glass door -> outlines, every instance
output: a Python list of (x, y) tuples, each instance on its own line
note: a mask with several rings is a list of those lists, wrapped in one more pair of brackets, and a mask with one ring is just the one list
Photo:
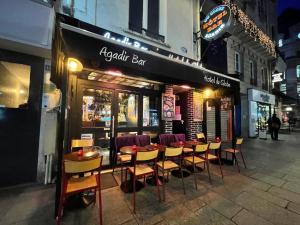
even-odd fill
[(112, 133), (112, 130), (114, 126), (113, 121), (113, 102), (114, 92), (113, 90), (98, 88), (82, 88), (82, 106), (81, 129), (81, 139), (88, 139), (92, 138), (94, 141), (94, 145), (101, 147), (104, 154), (103, 165), (110, 165), (110, 149)]

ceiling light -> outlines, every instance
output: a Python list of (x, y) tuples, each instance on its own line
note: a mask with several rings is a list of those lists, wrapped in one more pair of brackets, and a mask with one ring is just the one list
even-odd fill
[(83, 67), (82, 63), (78, 60), (74, 58), (68, 58), (68, 69), (73, 72), (78, 72), (82, 71)]
[(20, 90), (19, 92), (20, 94), (24, 94), (26, 92), (24, 90)]
[(109, 71), (105, 71), (105, 75), (106, 74), (114, 76), (123, 76), (122, 72), (115, 70), (107, 70)]

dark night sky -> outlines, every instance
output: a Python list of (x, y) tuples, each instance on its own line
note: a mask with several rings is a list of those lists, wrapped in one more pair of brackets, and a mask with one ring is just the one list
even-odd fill
[(285, 9), (290, 8), (296, 8), (300, 9), (300, 0), (279, 0), (278, 7), (278, 15), (280, 15)]

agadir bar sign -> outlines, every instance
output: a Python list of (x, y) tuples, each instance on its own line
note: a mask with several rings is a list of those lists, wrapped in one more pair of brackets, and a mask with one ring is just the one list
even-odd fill
[(231, 21), (231, 12), (229, 7), (225, 5), (221, 5), (212, 9), (201, 23), (201, 35), (205, 40), (210, 41), (215, 40), (223, 35), (226, 30), (226, 28), (230, 25)]

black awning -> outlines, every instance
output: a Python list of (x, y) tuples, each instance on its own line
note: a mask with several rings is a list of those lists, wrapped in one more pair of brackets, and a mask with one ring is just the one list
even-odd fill
[(230, 90), (236, 90), (239, 86), (239, 82), (237, 79), (198, 67), (189, 65), (180, 61), (175, 61), (165, 56), (161, 56), (158, 54), (149, 53), (132, 47), (127, 47), (126, 45), (113, 42), (95, 34), (87, 33), (87, 35), (67, 29), (63, 28), (61, 30), (63, 41), (63, 50), (68, 57), (74, 57), (80, 60), (86, 68), (97, 69), (117, 69), (126, 74), (145, 77), (145, 78), (175, 84), (186, 83), (198, 86), (211, 86), (217, 88), (224, 88)]

